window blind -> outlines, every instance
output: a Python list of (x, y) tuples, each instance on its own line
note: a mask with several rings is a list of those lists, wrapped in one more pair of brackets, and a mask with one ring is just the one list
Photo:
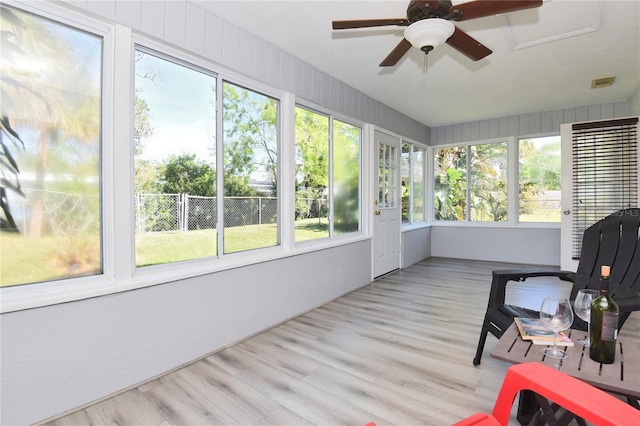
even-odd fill
[(638, 117), (574, 124), (572, 128), (573, 194), (573, 219), (572, 236), (573, 246), (572, 255), (574, 259), (579, 259), (583, 233), (591, 225), (607, 215), (621, 209), (637, 206), (638, 199)]

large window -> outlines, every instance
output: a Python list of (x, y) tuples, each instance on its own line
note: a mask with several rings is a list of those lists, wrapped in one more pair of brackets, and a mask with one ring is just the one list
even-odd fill
[(518, 140), (519, 164), (519, 222), (560, 222), (561, 179), (560, 149), (561, 145), (560, 136), (543, 137), (522, 139)]
[(102, 273), (101, 157), (102, 51), (102, 37), (0, 4), (2, 40), (0, 44), (2, 62), (1, 69), (2, 112), (0, 166), (1, 185), (0, 210), (0, 285), (7, 286), (77, 277)]
[(296, 183), (295, 238), (297, 242), (353, 232), (360, 231), (360, 169), (361, 129), (353, 125), (302, 107), (296, 107)]
[(135, 173), (136, 266), (153, 265), (217, 255), (216, 234), (217, 217), (216, 192), (216, 145), (215, 132), (216, 78), (173, 59), (138, 49), (136, 53), (135, 72), (135, 123), (134, 127)]
[[(220, 156), (216, 137), (217, 127), (218, 79), (209, 72), (179, 60), (139, 48), (136, 52), (136, 75), (134, 140), (135, 144), (136, 262), (139, 267), (207, 257), (278, 245), (278, 103), (275, 99), (229, 82), (222, 82), (222, 151)], [(223, 195), (222, 199), (216, 196), (221, 190)]]
[(425, 153), (425, 149), (416, 146), (410, 143), (402, 143), (402, 162), (401, 169), (402, 191), (402, 219), (403, 223), (413, 223), (425, 221), (425, 212), (425, 162), (426, 158)]
[[(438, 221), (449, 221), (516, 222), (531, 223), (535, 222), (560, 223), (560, 178), (561, 174), (560, 161), (560, 136), (535, 137), (485, 143), (434, 149), (434, 218)], [(517, 161), (512, 164), (508, 162), (510, 145), (515, 147)], [(514, 200), (513, 206), (517, 206), (518, 210), (509, 215), (509, 196)], [(508, 183), (509, 170), (518, 178), (517, 182)], [(517, 204), (515, 199), (517, 193)]]
[(507, 141), (458, 147), (443, 148), (434, 150), (434, 216), (436, 220), (451, 221), (506, 221), (508, 208), (507, 191)]

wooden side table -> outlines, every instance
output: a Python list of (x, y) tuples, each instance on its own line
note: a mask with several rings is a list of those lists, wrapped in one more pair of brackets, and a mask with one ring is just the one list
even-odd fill
[[(521, 338), (518, 330), (514, 322), (499, 340), (491, 353), (492, 357), (515, 364), (527, 362), (540, 362), (588, 383), (600, 389), (618, 394), (627, 398), (630, 404), (640, 410), (638, 402), (640, 398), (640, 342), (629, 338), (619, 337), (616, 343), (616, 356), (614, 364), (601, 364), (590, 359), (588, 349), (577, 343), (573, 346), (565, 347), (568, 357), (563, 360), (545, 357), (543, 351), (546, 346), (534, 344)], [(532, 401), (524, 400), (522, 394), (519, 409), (519, 421), (529, 422), (525, 415)], [(569, 330), (568, 334), (574, 342), (587, 336), (585, 331)]]

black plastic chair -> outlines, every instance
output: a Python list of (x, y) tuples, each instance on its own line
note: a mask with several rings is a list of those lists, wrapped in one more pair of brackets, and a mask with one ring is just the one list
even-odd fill
[[(576, 272), (546, 270), (542, 268), (529, 268), (493, 271), (493, 276), (488, 304), (473, 364), (479, 366), (488, 333), (500, 338), (512, 323), (514, 317), (538, 317), (539, 312), (505, 304), (505, 291), (509, 281), (523, 281), (532, 277), (554, 277), (573, 283), (569, 299), (574, 300), (579, 289), (588, 288), (600, 290), (600, 266), (611, 265), (611, 275), (610, 294), (620, 307), (619, 330), (633, 311), (640, 310), (640, 247), (639, 240), (640, 208), (629, 208), (614, 213), (595, 223), (584, 232), (579, 264)], [(572, 328), (586, 330), (588, 325), (577, 317)]]

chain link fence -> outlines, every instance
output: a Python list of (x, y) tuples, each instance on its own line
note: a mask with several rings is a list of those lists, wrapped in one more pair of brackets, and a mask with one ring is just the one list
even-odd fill
[[(57, 191), (46, 191), (31, 189), (23, 189), (24, 197), (15, 197), (11, 199), (12, 212), (18, 228), (23, 235), (30, 235), (32, 231), (32, 226), (36, 226), (41, 234), (52, 234), (58, 237), (70, 237), (88, 231), (92, 232), (99, 228), (100, 210), (100, 197), (96, 195), (90, 195)], [(38, 214), (37, 224), (32, 223), (34, 214)], [(38, 208), (39, 214), (33, 211), (39, 203), (40, 207)]]
[[(137, 194), (135, 199), (136, 219), (136, 229), (138, 233), (151, 232), (186, 231), (216, 228), (218, 219), (217, 197), (192, 196), (187, 194)], [(252, 225), (273, 224), (277, 222), (278, 203), (276, 197), (224, 197), (224, 227), (232, 227)]]
[[(140, 233), (155, 232), (187, 231), (216, 228), (218, 220), (218, 209), (216, 197), (206, 197), (183, 194), (140, 194), (135, 195), (136, 231)], [(43, 214), (44, 232), (53, 232), (59, 234), (75, 234), (86, 229), (98, 227), (99, 217), (99, 196), (47, 191), (42, 191), (44, 209)], [(234, 227), (251, 225), (272, 224), (277, 223), (278, 206), (277, 197), (224, 197), (224, 227)], [(326, 198), (296, 198), (296, 219), (326, 218), (328, 213), (328, 202)], [(15, 204), (14, 214), (19, 227), (26, 235), (29, 231), (31, 211), (30, 201), (34, 196), (34, 191), (25, 190), (26, 199), (20, 197), (11, 201)]]

